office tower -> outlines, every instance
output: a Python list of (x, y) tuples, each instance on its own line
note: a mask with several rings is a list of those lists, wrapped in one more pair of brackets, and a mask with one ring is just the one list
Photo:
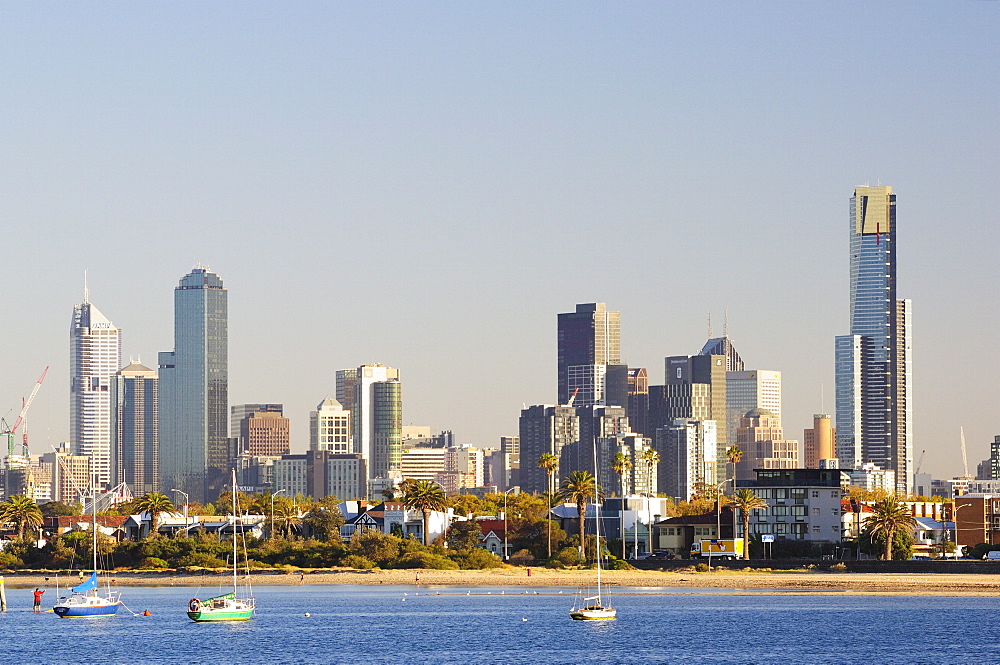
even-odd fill
[(223, 489), (231, 462), (227, 437), (228, 387), (228, 314), (227, 291), (221, 278), (206, 267), (196, 267), (181, 279), (174, 293), (174, 351), (159, 353), (160, 401), (160, 464), (163, 489), (176, 488), (188, 493), (191, 501), (206, 502), (215, 500)]
[(913, 485), (911, 421), (912, 406), (911, 355), (911, 300), (896, 300), (896, 197), (889, 186), (856, 187), (850, 207), (850, 334), (837, 337), (835, 343), (837, 456), (843, 469), (857, 469), (868, 463), (895, 472), (896, 491), (904, 495)]
[(402, 411), (401, 388), (398, 370), (377, 364), (359, 366), (356, 377), (354, 408), (354, 441), (355, 451), (363, 456), (368, 465), (369, 478), (387, 477), (389, 470), (399, 470), (402, 438)]
[(562, 476), (580, 470), (594, 472), (594, 448), (596, 441), (613, 437), (622, 433), (631, 433), (625, 408), (620, 406), (575, 406), (579, 421), (579, 439), (562, 447), (560, 455), (560, 472)]
[(327, 451), (338, 454), (349, 454), (354, 452), (351, 437), (351, 416), (350, 411), (342, 407), (341, 402), (327, 396), (310, 415), (310, 450), (316, 450)]
[(137, 362), (133, 362), (117, 372), (112, 383), (112, 434), (113, 438), (112, 457), (112, 484), (117, 485), (124, 482), (130, 486), (133, 495), (137, 496), (160, 490), (158, 423), (159, 419), (158, 392), (158, 379), (155, 371)]
[(827, 414), (814, 414), (813, 428), (804, 430), (804, 455), (803, 464), (805, 468), (820, 468), (820, 460), (829, 459), (836, 459), (835, 441), (836, 430), (832, 428), (831, 416)]
[(1000, 435), (995, 435), (994, 440), (990, 445), (990, 479), (995, 480), (1000, 480)]
[(255, 413), (272, 413), (283, 414), (283, 404), (269, 403), (258, 403), (254, 404), (246, 404), (234, 405), (230, 407), (230, 438), (239, 438), (241, 435), (241, 424), (242, 420)]
[(404, 478), (412, 478), (418, 480), (434, 480), (447, 469), (447, 449), (440, 447), (406, 447), (401, 452), (401, 472)]
[(42, 462), (51, 465), (53, 475), (52, 482), (52, 499), (70, 504), (77, 502), (83, 503), (83, 496), (89, 492), (91, 476), (91, 458), (86, 455), (77, 455), (72, 453), (69, 442), (63, 442), (52, 452), (42, 454)]
[(649, 404), (649, 385), (647, 368), (628, 368), (626, 408), (630, 426), (633, 431), (651, 439), (652, 431), (648, 428)]
[[(574, 407), (545, 405), (535, 405), (522, 410), (519, 420), (520, 455), (519, 472), (519, 482), (523, 492), (544, 492), (548, 490), (548, 478), (546, 470), (538, 467), (538, 462), (542, 454), (553, 454), (559, 461), (563, 447), (578, 441), (580, 437), (580, 419)], [(554, 472), (555, 485), (564, 474), (558, 465)]]
[(736, 430), (740, 425), (741, 418), (749, 411), (756, 409), (764, 409), (772, 413), (779, 427), (781, 426), (781, 372), (772, 370), (751, 370), (747, 371), (726, 371), (727, 438), (731, 445), (736, 439)]
[(715, 422), (714, 440), (718, 449), (712, 457), (720, 465), (717, 471), (718, 477), (725, 478), (725, 452), (730, 444), (726, 423), (727, 413), (727, 388), (726, 381), (728, 356), (724, 355), (669, 356), (665, 360), (666, 385), (660, 388), (654, 386), (650, 388), (650, 417), (649, 428), (655, 430), (662, 427), (672, 427), (674, 422), (679, 419)]
[(252, 456), (280, 456), (290, 453), (290, 420), (280, 412), (266, 411), (264, 412), (253, 412), (241, 419), (239, 440), (241, 448), (240, 453)]
[[(623, 406), (627, 398), (627, 367), (620, 364), (620, 313), (607, 311), (604, 303), (577, 304), (575, 312), (558, 314), (558, 397), (560, 406), (568, 404), (571, 397), (576, 394), (573, 404), (580, 406), (612, 404)], [(608, 393), (608, 372), (612, 373), (611, 382), (612, 394)]]
[(744, 371), (744, 362), (734, 347), (727, 331), (722, 337), (710, 337), (698, 355), (704, 356), (717, 355), (725, 356), (726, 360), (726, 371), (736, 372), (740, 372)]
[(84, 303), (74, 306), (70, 335), (70, 439), (74, 454), (90, 456), (92, 460), (91, 470), (98, 487), (104, 488), (111, 481), (112, 419), (111, 386), (114, 375), (121, 366), (121, 332), (96, 307), (89, 303), (89, 296), (85, 293)]
[(335, 374), (336, 386), (336, 399), (346, 411), (353, 411), (355, 405), (358, 370), (356, 369), (347, 369), (337, 370)]
[(272, 474), (273, 492), (281, 492), (290, 498), (299, 495), (308, 496), (308, 460), (306, 454), (286, 454), (274, 460)]
[(713, 420), (698, 420), (680, 417), (667, 426), (657, 429), (655, 447), (660, 456), (660, 462), (657, 469), (658, 492), (686, 501), (703, 488), (716, 486), (717, 423)]
[(334, 496), (342, 500), (361, 499), (366, 498), (368, 482), (367, 465), (361, 455), (337, 453), (311, 447), (306, 453), (307, 485), (305, 494), (317, 499), (326, 496)]
[(735, 442), (743, 452), (742, 460), (736, 465), (736, 477), (739, 481), (756, 480), (756, 469), (791, 469), (799, 467), (798, 441), (784, 439), (780, 420), (770, 411), (760, 408), (754, 408), (746, 413), (741, 419), (740, 425), (737, 429)]
[(456, 483), (456, 490), (483, 487), (485, 483), (484, 474), (484, 458), (482, 449), (466, 444), (446, 448), (446, 472), (454, 475)]

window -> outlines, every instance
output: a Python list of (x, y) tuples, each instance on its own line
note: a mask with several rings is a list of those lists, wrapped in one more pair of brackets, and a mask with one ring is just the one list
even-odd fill
[(814, 507), (813, 509), (812, 507), (812, 515), (816, 515), (816, 516), (820, 515), (820, 508), (818, 508)]
[(814, 525), (812, 528), (812, 532), (817, 534), (821, 532), (821, 527), (817, 525)]
[(816, 490), (815, 490), (811, 492), (811, 497), (814, 498), (819, 498), (820, 494), (820, 492)]

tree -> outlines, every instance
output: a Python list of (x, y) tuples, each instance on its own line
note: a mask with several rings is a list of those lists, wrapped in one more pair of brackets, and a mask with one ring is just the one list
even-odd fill
[(18, 538), (23, 540), (26, 528), (37, 529), (43, 522), (43, 515), (37, 504), (30, 498), (24, 495), (15, 495), (8, 500), (0, 504), (0, 523), (14, 523), (18, 531)]
[(482, 531), (478, 522), (474, 519), (468, 519), (470, 520), (454, 521), (447, 531), (447, 536), (449, 549), (457, 551), (470, 550), (478, 546), (481, 540)]
[(159, 492), (150, 492), (134, 500), (133, 505), (133, 509), (139, 512), (145, 512), (149, 514), (151, 523), (150, 530), (147, 537), (157, 533), (159, 524), (159, 518), (162, 513), (169, 512), (174, 510), (174, 505), (167, 496)]
[(740, 510), (743, 527), (744, 549), (746, 558), (749, 559), (749, 544), (750, 536), (749, 531), (750, 511), (757, 509), (765, 509), (770, 505), (750, 489), (741, 489), (736, 491), (730, 499), (730, 505)]
[(733, 484), (734, 495), (736, 491), (736, 465), (743, 459), (743, 450), (737, 445), (733, 445), (728, 448), (725, 453), (729, 463), (732, 465), (732, 471), (731, 476)]
[(425, 547), (429, 545), (429, 519), (431, 511), (443, 511), (447, 506), (447, 499), (445, 493), (437, 483), (431, 480), (415, 480), (409, 483), (403, 482), (406, 486), (402, 498), (404, 506), (410, 509), (417, 509), (421, 511), (423, 519), (423, 537)]
[(335, 497), (326, 497), (314, 504), (303, 519), (303, 525), (311, 536), (323, 541), (340, 541), (340, 528), (345, 524), (345, 519), (338, 506)]
[(660, 461), (660, 455), (654, 448), (646, 447), (640, 454), (640, 459), (646, 464), (648, 489), (650, 494), (655, 496), (656, 492), (656, 488), (653, 482), (653, 470)]
[(890, 495), (872, 503), (872, 514), (863, 521), (863, 528), (873, 541), (884, 539), (885, 545), (882, 560), (892, 560), (893, 535), (898, 531), (910, 532), (917, 524), (908, 507), (898, 501), (896, 495)]
[(622, 559), (626, 559), (626, 545), (624, 521), (625, 506), (626, 486), (625, 475), (632, 466), (632, 462), (628, 455), (624, 452), (619, 451), (615, 454), (612, 465), (613, 471), (619, 475), (622, 501), (620, 513), (620, 527), (622, 554)]
[[(538, 467), (544, 469), (547, 475), (548, 514), (546, 516), (547, 521), (551, 521), (551, 507), (552, 495), (554, 491), (553, 484), (553, 475), (558, 468), (559, 460), (554, 454), (548, 453), (544, 453), (540, 457), (537, 463)], [(548, 542), (548, 557), (551, 558), (552, 549), (551, 544), (552, 540), (551, 535), (551, 523), (550, 525), (547, 536)]]
[(574, 503), (576, 504), (578, 516), (578, 526), (580, 537), (580, 556), (581, 560), (585, 558), (584, 542), (586, 509), (587, 501), (603, 497), (603, 491), (597, 484), (596, 478), (589, 471), (580, 470), (573, 472), (564, 479), (557, 496), (560, 501)]
[(68, 503), (61, 501), (50, 501), (38, 506), (44, 517), (71, 516), (79, 516), (82, 512), (82, 507), (78, 502)]

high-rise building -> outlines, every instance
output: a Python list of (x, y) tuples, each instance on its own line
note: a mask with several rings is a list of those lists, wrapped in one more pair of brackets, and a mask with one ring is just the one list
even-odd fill
[(628, 378), (626, 408), (630, 426), (633, 431), (651, 439), (652, 430), (648, 428), (649, 406), (649, 384), (647, 368), (628, 368)]
[(620, 340), (620, 313), (607, 311), (605, 303), (577, 304), (575, 312), (558, 314), (558, 391), (559, 405), (568, 404), (571, 397), (575, 394), (574, 405), (582, 406), (597, 405), (611, 405), (624, 406), (627, 399), (627, 366), (621, 365)]
[[(564, 446), (577, 442), (580, 438), (580, 419), (575, 408), (565, 406), (535, 405), (522, 410), (519, 421), (520, 459), (518, 476), (522, 492), (548, 492), (548, 478), (546, 470), (538, 467), (538, 462), (542, 454), (552, 454), (559, 461)], [(554, 472), (554, 478), (559, 479), (562, 474), (558, 465)]]
[(658, 492), (687, 501), (702, 488), (716, 485), (717, 453), (717, 423), (713, 420), (698, 420), (680, 417), (667, 426), (657, 429), (655, 447), (660, 456), (660, 462), (657, 469)]
[(835, 439), (836, 431), (832, 426), (830, 414), (814, 414), (813, 428), (804, 430), (804, 437), (803, 441), (804, 453), (803, 464), (805, 468), (820, 468), (820, 460), (829, 459), (836, 459)]
[(76, 455), (71, 452), (71, 447), (67, 441), (58, 445), (56, 450), (42, 455), (42, 461), (51, 465), (53, 475), (52, 482), (52, 499), (69, 503), (79, 502), (82, 506), (84, 494), (89, 493), (91, 477), (91, 457), (84, 455)]
[(228, 401), (228, 308), (227, 291), (221, 278), (206, 267), (196, 267), (181, 279), (174, 293), (174, 351), (159, 353), (160, 401), (160, 464), (163, 489), (176, 488), (188, 493), (192, 501), (206, 502), (214, 500), (224, 488), (228, 469), (231, 463), (227, 429)]
[(799, 467), (798, 440), (785, 440), (779, 418), (766, 409), (754, 408), (746, 413), (741, 419), (740, 425), (737, 429), (735, 442), (744, 454), (736, 467), (736, 477), (739, 481), (756, 480), (756, 469), (793, 469)]
[(239, 438), (241, 435), (241, 424), (243, 420), (255, 413), (272, 413), (283, 414), (283, 404), (275, 403), (258, 403), (254, 404), (246, 404), (234, 405), (230, 407), (230, 438)]
[[(681, 419), (696, 421), (715, 421), (715, 430), (713, 437), (718, 450), (710, 457), (718, 463), (717, 475), (721, 478), (725, 477), (726, 450), (730, 444), (726, 425), (727, 413), (727, 355), (668, 356), (665, 360), (666, 386), (650, 388), (650, 428), (673, 427), (676, 420)], [(658, 434), (653, 439), (659, 441)]]
[(369, 478), (385, 478), (390, 470), (399, 470), (402, 438), (402, 409), (401, 386), (398, 369), (391, 368), (378, 364), (360, 366), (357, 370), (353, 413), (355, 452), (361, 454), (367, 462)]
[(781, 372), (772, 370), (750, 370), (746, 371), (726, 371), (727, 437), (731, 445), (736, 439), (736, 431), (740, 426), (742, 417), (749, 411), (756, 409), (763, 409), (769, 411), (777, 421), (778, 426), (781, 427)]
[(95, 481), (99, 487), (107, 486), (111, 479), (112, 435), (111, 429), (112, 417), (111, 385), (115, 374), (121, 366), (121, 338), (119, 329), (94, 306), (89, 301), (89, 296), (85, 294), (84, 303), (74, 306), (70, 335), (70, 441), (74, 454), (90, 456)]
[(137, 362), (133, 362), (117, 372), (112, 383), (112, 480), (113, 484), (127, 483), (136, 496), (160, 490), (158, 425), (159, 417), (158, 394), (158, 378), (155, 371)]
[(290, 453), (290, 420), (281, 413), (272, 411), (250, 413), (240, 421), (240, 434), (239, 439), (241, 447), (240, 454), (247, 454), (251, 456), (280, 456)]
[(336, 388), (336, 399), (346, 411), (353, 411), (355, 405), (358, 370), (354, 368), (348, 369), (337, 370), (335, 374)]
[(850, 333), (835, 340), (837, 456), (843, 469), (859, 469), (864, 464), (874, 464), (881, 469), (895, 471), (896, 492), (907, 493), (913, 485), (912, 435), (912, 385), (911, 300), (896, 300), (896, 197), (889, 186), (856, 187), (850, 206)]
[(316, 410), (310, 413), (310, 449), (326, 451), (338, 454), (353, 454), (353, 447), (351, 437), (351, 415), (350, 411), (342, 407), (341, 402), (330, 397), (328, 397), (318, 405)]

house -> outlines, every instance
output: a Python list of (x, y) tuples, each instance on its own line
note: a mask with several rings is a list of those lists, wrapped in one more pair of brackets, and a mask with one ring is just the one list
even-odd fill
[[(43, 532), (50, 536), (63, 535), (76, 531), (90, 531), (94, 521), (94, 517), (89, 515), (79, 516), (58, 516), (45, 519), (43, 525)], [(100, 515), (96, 517), (98, 532), (111, 537), (119, 541), (126, 539), (126, 530), (125, 525), (128, 516), (109, 515), (105, 516)]]
[[(341, 537), (348, 541), (357, 531), (365, 529), (376, 529), (388, 534), (394, 534), (404, 538), (413, 537), (423, 542), (423, 514), (421, 510), (407, 508), (400, 502), (384, 502), (374, 506), (364, 501), (344, 501), (339, 506), (341, 511), (345, 516), (345, 523), (341, 529)], [(449, 508), (446, 512), (430, 511), (428, 522), (429, 542), (444, 535), (454, 518), (453, 510)]]
[(476, 520), (481, 530), (481, 541), (479, 547), (481, 547), (505, 560), (510, 557), (510, 547), (507, 543), (507, 548), (505, 552), (506, 521), (502, 519), (490, 518)]
[(688, 558), (692, 543), (705, 539), (729, 539), (733, 537), (735, 512), (725, 506), (719, 514), (714, 511), (698, 515), (686, 515), (668, 518), (657, 522), (652, 526), (653, 536), (653, 544), (652, 551), (668, 551), (682, 558)]

